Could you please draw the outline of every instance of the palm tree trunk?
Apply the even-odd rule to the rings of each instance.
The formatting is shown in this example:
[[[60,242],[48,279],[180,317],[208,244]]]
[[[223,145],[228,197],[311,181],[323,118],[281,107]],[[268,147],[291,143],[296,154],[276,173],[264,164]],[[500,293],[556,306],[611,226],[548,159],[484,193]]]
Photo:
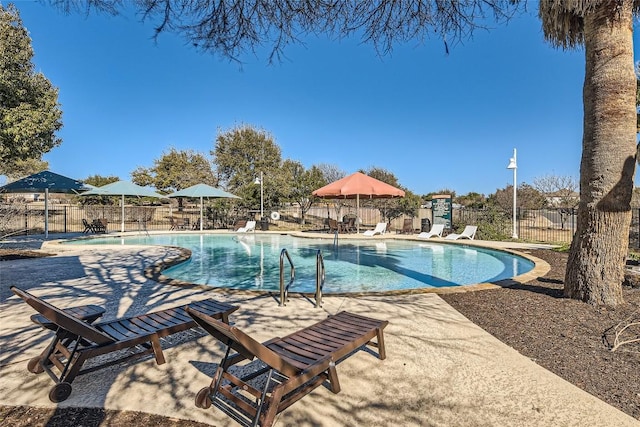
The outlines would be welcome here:
[[[635,102],[636,78],[634,73],[632,27],[632,0],[621,2],[602,2],[584,17],[586,72],[583,91],[584,113],[584,127],[580,187],[580,199],[576,234],[572,242],[565,278],[564,294],[568,297],[582,300],[591,304],[614,306],[623,302],[622,287],[625,262],[628,251],[628,236],[631,217],[630,204],[634,180],[636,144],[636,122]],[[612,12],[612,5],[617,5],[618,9]]]

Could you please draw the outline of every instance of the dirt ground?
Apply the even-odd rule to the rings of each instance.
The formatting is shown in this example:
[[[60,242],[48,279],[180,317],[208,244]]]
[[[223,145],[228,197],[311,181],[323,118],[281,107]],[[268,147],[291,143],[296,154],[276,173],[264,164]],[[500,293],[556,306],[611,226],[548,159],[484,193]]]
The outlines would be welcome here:
[[[0,261],[7,260],[21,259],[30,258],[35,258],[39,257],[50,256],[51,254],[39,251],[24,250],[14,249],[6,249],[0,248]]]
[[[640,343],[630,343],[611,351],[615,338],[615,326],[635,320],[640,322],[640,289],[624,288],[627,305],[615,309],[595,308],[580,302],[563,298],[562,290],[567,254],[546,250],[531,250],[530,254],[548,261],[552,269],[547,275],[529,283],[501,289],[443,295],[445,300],[472,321],[505,343],[552,372],[606,402],[640,420],[640,395],[637,388],[640,383]],[[183,420],[167,418],[145,413],[85,408],[54,408],[50,409],[4,406],[0,406],[0,425],[15,426],[82,426],[86,427],[134,425],[142,427],[158,426],[187,427],[200,427],[206,424]],[[640,326],[632,326],[621,337],[627,339],[640,338]]]

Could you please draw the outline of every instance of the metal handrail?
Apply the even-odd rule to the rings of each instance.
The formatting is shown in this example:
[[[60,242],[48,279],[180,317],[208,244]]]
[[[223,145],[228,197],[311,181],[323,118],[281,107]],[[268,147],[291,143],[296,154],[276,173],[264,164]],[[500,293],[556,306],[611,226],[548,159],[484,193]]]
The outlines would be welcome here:
[[[292,261],[290,256],[286,248],[283,248],[280,255],[280,301],[279,306],[284,306],[286,301],[288,301],[288,291],[290,287],[294,281],[295,277],[295,268]],[[289,283],[285,287],[284,282],[284,259],[285,255],[291,267],[290,275],[290,279]]]
[[[325,273],[325,267],[322,255],[320,250],[318,249],[316,259],[316,288],[315,299],[316,301],[315,308],[322,307],[322,292],[325,281],[326,274]]]
[[[338,245],[339,234],[337,228],[334,234],[334,236],[333,245],[336,246]]]

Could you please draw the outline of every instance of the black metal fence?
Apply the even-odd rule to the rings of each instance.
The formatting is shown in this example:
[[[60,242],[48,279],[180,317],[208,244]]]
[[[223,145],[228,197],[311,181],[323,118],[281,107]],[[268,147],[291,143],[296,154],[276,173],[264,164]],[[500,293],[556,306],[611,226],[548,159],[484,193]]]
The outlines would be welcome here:
[[[556,243],[561,244],[570,243],[576,230],[577,220],[577,209],[542,209],[536,210],[519,208],[516,212],[516,232],[518,239],[533,242]],[[479,237],[488,240],[501,240],[511,238],[513,234],[513,212],[496,209],[488,209],[478,210],[466,209],[454,209],[452,222],[455,229],[470,223],[478,226]]]
[[[563,244],[570,243],[577,227],[577,209],[543,209],[537,210],[517,209],[516,231],[519,239],[524,241]],[[169,230],[177,224],[184,229],[199,228],[200,209],[194,206],[179,209],[166,206],[126,206],[124,212],[125,231],[148,230]],[[54,204],[48,207],[48,229],[50,233],[63,233],[82,232],[85,228],[82,220],[106,219],[109,231],[120,231],[123,218],[121,206],[97,205],[68,205]],[[513,212],[496,209],[477,210],[464,208],[452,210],[452,228],[458,231],[468,224],[478,225],[478,238],[488,240],[500,240],[511,239],[513,232]],[[0,236],[10,234],[40,234],[44,232],[44,205],[33,203],[0,205]],[[327,215],[334,217],[346,212],[329,212],[325,205],[312,208],[304,214],[305,222],[303,226],[301,210],[295,206],[279,209],[277,219],[270,217],[269,222],[272,227],[283,230],[302,229],[322,229],[326,224]],[[254,218],[255,212],[222,212],[205,207],[203,227],[209,229],[229,229],[238,218]],[[640,248],[640,208],[634,208],[629,236],[630,247]],[[383,221],[378,210],[373,208],[362,208],[360,214],[364,229]],[[430,209],[421,209],[413,219],[415,232],[420,231],[424,223],[432,223],[432,213]],[[391,230],[402,229],[405,216],[391,220]]]

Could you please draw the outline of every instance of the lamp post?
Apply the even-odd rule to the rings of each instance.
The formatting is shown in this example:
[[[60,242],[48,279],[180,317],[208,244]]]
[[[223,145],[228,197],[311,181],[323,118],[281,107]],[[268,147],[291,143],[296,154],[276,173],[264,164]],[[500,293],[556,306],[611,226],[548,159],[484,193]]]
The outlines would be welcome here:
[[[260,176],[255,179],[254,183],[256,184],[260,184],[260,219],[262,222],[262,220],[264,216],[264,203],[263,182],[263,173],[261,170],[260,175]]]
[[[517,164],[516,149],[514,148],[513,152],[513,156],[510,160],[509,164],[506,169],[513,169],[513,181],[514,179],[513,188],[513,229],[512,238],[516,239],[518,238],[517,229]]]

